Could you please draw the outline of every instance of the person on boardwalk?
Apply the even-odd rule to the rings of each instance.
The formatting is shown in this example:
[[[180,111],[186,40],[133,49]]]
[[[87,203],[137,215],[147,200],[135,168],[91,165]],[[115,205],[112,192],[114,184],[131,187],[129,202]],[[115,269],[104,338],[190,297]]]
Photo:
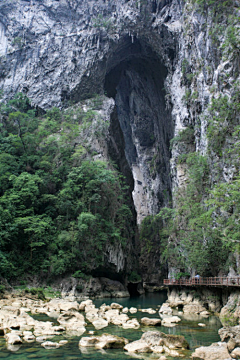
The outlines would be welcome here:
[[[198,284],[199,284],[200,280],[200,276],[201,275],[197,274],[195,276],[195,283]]]

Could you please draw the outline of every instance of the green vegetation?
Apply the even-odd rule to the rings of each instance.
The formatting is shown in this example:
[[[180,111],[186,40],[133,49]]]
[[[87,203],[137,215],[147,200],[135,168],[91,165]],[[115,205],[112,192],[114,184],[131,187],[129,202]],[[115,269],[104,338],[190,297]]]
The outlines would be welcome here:
[[[71,276],[73,277],[85,280],[89,280],[90,276],[85,274],[80,270],[78,270]]]
[[[113,22],[111,18],[107,19],[101,14],[100,14],[95,18],[93,20],[93,25],[94,27],[99,29],[101,28],[105,28],[107,32],[114,30],[114,27]]]
[[[196,63],[189,60],[191,56],[187,56],[182,61],[181,67],[182,73],[182,83],[186,88],[183,100],[193,114],[196,110],[195,126],[188,127],[179,133],[171,142],[171,146],[179,152],[177,164],[185,175],[187,180],[183,186],[175,191],[173,209],[163,209],[155,218],[157,222],[158,217],[164,224],[158,231],[159,240],[163,245],[162,257],[181,272],[187,272],[194,269],[203,276],[216,276],[220,270],[227,271],[229,264],[240,250],[239,206],[240,176],[239,168],[240,142],[240,129],[239,125],[240,115],[240,86],[237,80],[238,75],[235,64],[239,59],[240,49],[239,8],[234,0],[194,0],[186,4],[185,31],[189,36],[192,28],[189,22],[191,12],[196,10],[201,12],[207,19],[201,29],[211,36],[213,52],[215,50],[216,64],[210,63],[198,58]],[[202,109],[198,97],[196,77],[199,72],[206,72],[210,85],[212,81],[211,73],[221,62],[224,66],[219,76],[219,84],[210,89],[212,97],[205,115],[201,115]],[[204,119],[207,124],[208,153],[204,157],[199,153],[195,153],[195,130]],[[226,166],[229,170],[228,176],[223,177],[223,170]],[[147,240],[150,244],[153,235]]]
[[[22,48],[23,44],[23,39],[20,37],[15,37],[13,41],[12,40],[12,45],[15,46],[16,46],[20,49]]]
[[[210,9],[213,13],[213,14],[217,16],[217,13],[219,13],[223,12],[227,14],[227,13],[231,13],[231,10],[234,5],[234,0],[192,0],[192,2],[197,4],[202,11],[207,11],[205,10]]]
[[[177,190],[174,197],[175,201],[174,209],[163,208],[158,215],[149,217],[143,221],[140,234],[141,245],[143,250],[148,252],[152,251],[152,244],[158,238],[162,248],[162,258],[180,269],[180,274],[193,269],[203,276],[216,276],[220,270],[226,270],[230,259],[229,255],[240,251],[240,174],[239,170],[240,146],[240,126],[235,124],[238,122],[240,110],[239,105],[239,92],[236,87],[235,94],[231,100],[226,97],[220,97],[212,101],[209,108],[210,117],[208,131],[209,151],[217,152],[218,156],[223,156],[223,153],[231,159],[231,164],[235,166],[235,170],[228,182],[220,181],[212,186],[211,175],[208,163],[212,157],[203,156],[195,152],[183,153],[178,163],[185,168],[187,181],[185,185]],[[172,140],[172,145],[191,144],[194,132],[192,128],[187,128],[180,132],[178,136]],[[231,139],[228,146],[224,146],[226,138]],[[220,135],[224,138],[221,142]]]
[[[42,300],[46,300],[44,292],[44,289],[42,288],[29,288],[31,289],[26,288],[25,287],[24,292],[28,294],[29,292],[32,295],[37,296],[38,299]]]
[[[237,82],[233,85],[234,91],[234,95],[230,98],[225,95],[221,95],[217,98],[213,98],[211,103],[209,107],[208,121],[208,125],[207,134],[209,141],[209,149],[216,153],[218,156],[222,156],[222,152],[225,144],[225,141],[227,137],[236,135],[237,127],[240,111],[240,96],[239,83]]]
[[[61,295],[60,291],[57,291],[53,289],[49,286],[43,289],[43,293],[46,299],[47,298],[61,297]]]
[[[178,280],[183,279],[181,278],[185,278],[188,277],[186,278],[190,277],[190,274],[186,272],[178,272],[180,273],[176,274],[175,279]]]
[[[3,294],[4,293],[6,289],[5,285],[1,284],[0,285],[0,294]]]
[[[173,146],[175,144],[183,143],[189,145],[194,144],[195,140],[194,133],[194,129],[190,127],[188,127],[180,131],[178,135],[172,139],[171,139],[170,144],[171,150]]]
[[[128,281],[131,282],[140,282],[142,279],[140,275],[135,271],[133,271],[128,277]]]
[[[42,116],[38,116],[25,95],[17,94],[13,100],[1,105],[0,112],[0,257],[0,275],[8,279],[14,278],[23,279],[26,273],[38,274],[47,278],[65,274],[91,274],[92,269],[104,264],[104,250],[107,243],[120,243],[124,247],[132,236],[131,226],[132,213],[125,199],[126,186],[123,179],[116,170],[110,169],[107,163],[100,161],[93,161],[91,148],[86,138],[90,137],[95,125],[100,129],[98,136],[102,136],[106,127],[93,109],[84,112],[81,108],[72,108],[64,112],[54,107]]]
[[[167,261],[180,269],[180,276],[184,275],[194,269],[202,276],[216,276],[220,270],[224,270],[227,262],[230,251],[235,251],[232,240],[226,237],[229,233],[238,213],[238,207],[232,218],[222,218],[221,222],[224,227],[216,226],[216,220],[215,211],[219,212],[219,219],[221,219],[222,214],[218,211],[223,209],[224,204],[220,204],[219,199],[216,195],[218,187],[224,184],[216,185],[210,193],[210,200],[204,199],[210,186],[209,179],[209,172],[207,158],[196,153],[189,153],[185,159],[188,181],[185,187],[178,189],[175,195],[175,209],[163,208],[158,215],[146,218],[142,224],[140,238],[143,250],[151,251],[151,243],[158,238],[162,248],[162,259]],[[235,226],[236,233],[234,238],[239,237],[237,226]],[[222,197],[222,201],[231,201],[231,196],[229,199]]]

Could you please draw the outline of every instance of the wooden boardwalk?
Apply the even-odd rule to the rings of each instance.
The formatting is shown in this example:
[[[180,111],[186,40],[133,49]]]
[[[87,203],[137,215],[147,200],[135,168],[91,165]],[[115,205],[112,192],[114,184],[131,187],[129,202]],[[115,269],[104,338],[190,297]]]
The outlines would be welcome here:
[[[195,278],[187,279],[173,280],[175,279],[165,279],[164,281],[164,285],[169,286],[173,285],[190,286],[221,286],[219,287],[228,286],[240,287],[240,277],[231,278],[225,277],[200,277],[199,279]]]

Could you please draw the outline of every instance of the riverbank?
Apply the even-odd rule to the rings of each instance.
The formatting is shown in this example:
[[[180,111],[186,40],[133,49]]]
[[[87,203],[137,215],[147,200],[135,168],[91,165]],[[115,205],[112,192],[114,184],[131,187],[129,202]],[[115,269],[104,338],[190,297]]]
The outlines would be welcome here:
[[[168,289],[168,298],[166,302],[162,307],[164,312],[170,315],[172,314],[173,309],[178,309],[184,314],[196,314],[208,317],[214,314],[218,316],[223,326],[218,332],[222,342],[214,343],[210,346],[197,348],[190,358],[193,360],[215,360],[238,359],[240,358],[240,326],[238,325],[240,321],[240,290],[233,288],[220,288],[200,287],[174,286]]]
[[[194,313],[199,314],[204,312],[210,314],[216,314],[220,319],[223,325],[229,326],[238,324],[240,320],[240,290],[231,287],[225,288],[203,287],[199,287],[176,286],[168,288],[168,298],[167,302],[171,308],[177,308],[182,311],[186,313]]]

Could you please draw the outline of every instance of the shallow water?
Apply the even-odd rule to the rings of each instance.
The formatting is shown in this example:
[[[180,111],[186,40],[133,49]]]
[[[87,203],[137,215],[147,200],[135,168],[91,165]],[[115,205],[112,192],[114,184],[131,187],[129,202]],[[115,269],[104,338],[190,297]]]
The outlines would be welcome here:
[[[97,351],[90,348],[79,349],[78,344],[80,337],[67,338],[66,336],[58,336],[49,340],[58,341],[62,339],[68,339],[69,343],[57,349],[45,350],[39,343],[24,344],[15,352],[9,351],[6,346],[4,338],[0,336],[0,359],[16,360],[31,359],[51,360],[55,359],[74,360],[80,359],[85,360],[89,359],[94,360],[129,360],[133,358],[132,356],[122,350],[118,350]],[[185,352],[185,357],[180,359],[190,359],[191,352],[197,347],[203,345],[209,345],[220,340],[217,331],[222,325],[217,317],[212,316],[207,319],[196,315],[188,315],[186,316],[180,315],[176,313],[182,320],[179,325],[173,328],[162,327],[142,327],[136,330],[132,329],[123,329],[117,326],[111,325],[101,330],[95,332],[95,334],[109,333],[125,337],[131,341],[138,340],[144,331],[153,330],[158,330],[170,334],[183,335],[189,343],[191,349]],[[161,304],[166,301],[166,293],[157,293],[155,294],[149,294],[135,298],[116,299],[112,298],[95,300],[94,302],[97,307],[104,303],[109,304],[113,302],[117,302],[125,306],[129,307],[133,306],[139,309],[151,307],[158,310]],[[129,316],[138,318],[147,317],[159,317],[157,313],[152,315],[138,311],[137,313]],[[135,358],[150,360],[158,359],[160,355],[145,355],[135,356]],[[94,329],[92,325],[88,323],[87,330],[82,336],[88,336],[88,332]],[[207,326],[202,328],[197,325],[201,322]],[[169,358],[167,359],[176,360],[181,358]],[[40,320],[46,320],[46,317]]]

